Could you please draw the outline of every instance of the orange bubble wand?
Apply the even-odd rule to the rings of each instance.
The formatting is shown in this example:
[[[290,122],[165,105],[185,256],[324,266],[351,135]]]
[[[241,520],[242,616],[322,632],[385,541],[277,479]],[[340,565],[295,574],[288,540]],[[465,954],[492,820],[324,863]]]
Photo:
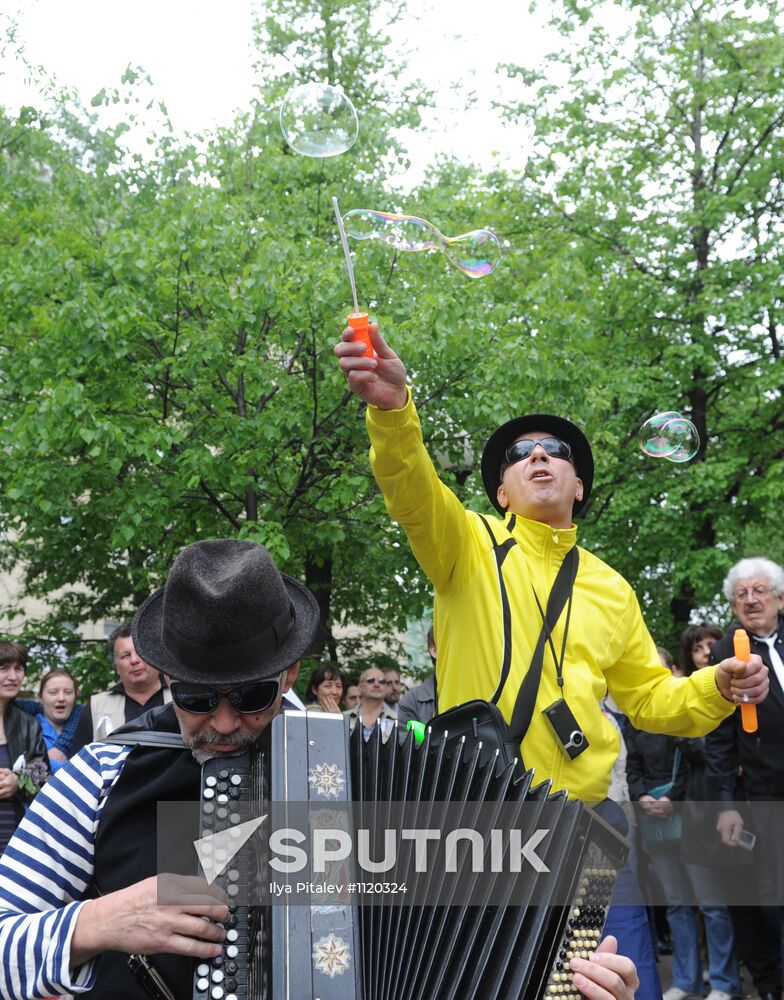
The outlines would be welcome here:
[[[751,654],[749,637],[744,629],[737,629],[733,636],[734,654],[737,659],[748,662]],[[755,733],[758,728],[756,705],[747,703],[740,703],[742,729],[748,733]]]
[[[365,344],[365,350],[362,356],[375,357],[369,334],[369,317],[367,313],[359,310],[353,267],[342,217],[339,209],[337,197],[333,196],[332,201],[339,232],[341,242],[344,252],[353,298],[354,312],[347,317],[348,324],[354,331],[354,340]]]

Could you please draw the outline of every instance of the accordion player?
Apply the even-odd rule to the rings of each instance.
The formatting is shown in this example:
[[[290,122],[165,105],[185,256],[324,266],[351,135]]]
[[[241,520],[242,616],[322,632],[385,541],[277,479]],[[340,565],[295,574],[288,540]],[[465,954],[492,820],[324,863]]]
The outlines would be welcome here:
[[[578,999],[581,995],[571,981],[570,959],[588,958],[598,945],[619,869],[626,861],[627,843],[584,804],[535,780],[519,763],[502,766],[496,753],[479,740],[427,737],[421,744],[402,730],[383,742],[378,732],[365,743],[358,729],[350,736],[342,718],[322,713],[288,712],[276,718],[254,753],[213,759],[203,766],[200,811],[201,842],[215,846],[208,861],[230,901],[228,936],[223,956],[195,965],[192,1000],[397,1000]],[[497,857],[520,856],[522,845],[524,860],[511,874],[491,863]],[[356,858],[363,833],[370,867]],[[451,830],[439,843],[433,828]],[[395,848],[395,864],[387,865],[390,845]],[[311,854],[301,847],[310,831]],[[431,842],[417,840],[413,827]]]

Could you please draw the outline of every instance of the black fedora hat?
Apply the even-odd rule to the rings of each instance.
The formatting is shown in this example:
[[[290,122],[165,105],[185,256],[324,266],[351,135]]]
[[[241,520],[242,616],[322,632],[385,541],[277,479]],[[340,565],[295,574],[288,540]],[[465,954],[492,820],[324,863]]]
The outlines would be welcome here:
[[[573,517],[580,515],[587,504],[591,491],[594,472],[594,465],[591,447],[585,435],[575,424],[564,418],[555,415],[538,413],[521,416],[502,424],[489,438],[482,454],[481,469],[483,485],[492,504],[499,513],[506,513],[497,500],[497,492],[501,479],[501,468],[504,463],[506,448],[522,435],[531,432],[546,432],[565,441],[570,445],[576,473],[583,483],[583,495],[580,501],[575,500],[573,507]]]
[[[197,542],[184,548],[175,560],[165,586],[153,593],[139,608],[132,622],[132,640],[141,659],[177,680],[204,683],[241,683],[273,676],[298,661],[314,640],[319,622],[319,609],[313,594],[302,584],[278,570],[265,546],[247,541],[227,539]]]

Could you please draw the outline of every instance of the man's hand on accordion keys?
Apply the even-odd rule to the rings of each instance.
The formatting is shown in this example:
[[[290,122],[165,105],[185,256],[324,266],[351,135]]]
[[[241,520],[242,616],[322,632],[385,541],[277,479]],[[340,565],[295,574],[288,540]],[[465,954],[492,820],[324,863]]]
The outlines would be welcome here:
[[[228,908],[223,891],[203,878],[163,874],[88,901],[79,913],[71,944],[71,969],[75,968],[104,951],[147,954],[164,953],[184,955],[196,958],[212,958],[221,953],[221,944],[226,936],[225,928],[218,922],[228,919]]]
[[[574,985],[590,1000],[632,1000],[639,985],[636,968],[632,960],[617,954],[617,940],[612,936],[608,936],[600,944],[590,960],[576,958],[571,960]]]

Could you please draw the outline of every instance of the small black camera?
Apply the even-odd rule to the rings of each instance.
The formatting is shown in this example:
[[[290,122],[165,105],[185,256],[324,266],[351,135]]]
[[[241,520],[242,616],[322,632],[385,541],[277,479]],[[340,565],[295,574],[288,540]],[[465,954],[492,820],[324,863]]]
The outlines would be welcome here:
[[[565,700],[559,699],[542,711],[548,721],[557,739],[558,744],[569,759],[574,759],[588,748],[589,742]]]

